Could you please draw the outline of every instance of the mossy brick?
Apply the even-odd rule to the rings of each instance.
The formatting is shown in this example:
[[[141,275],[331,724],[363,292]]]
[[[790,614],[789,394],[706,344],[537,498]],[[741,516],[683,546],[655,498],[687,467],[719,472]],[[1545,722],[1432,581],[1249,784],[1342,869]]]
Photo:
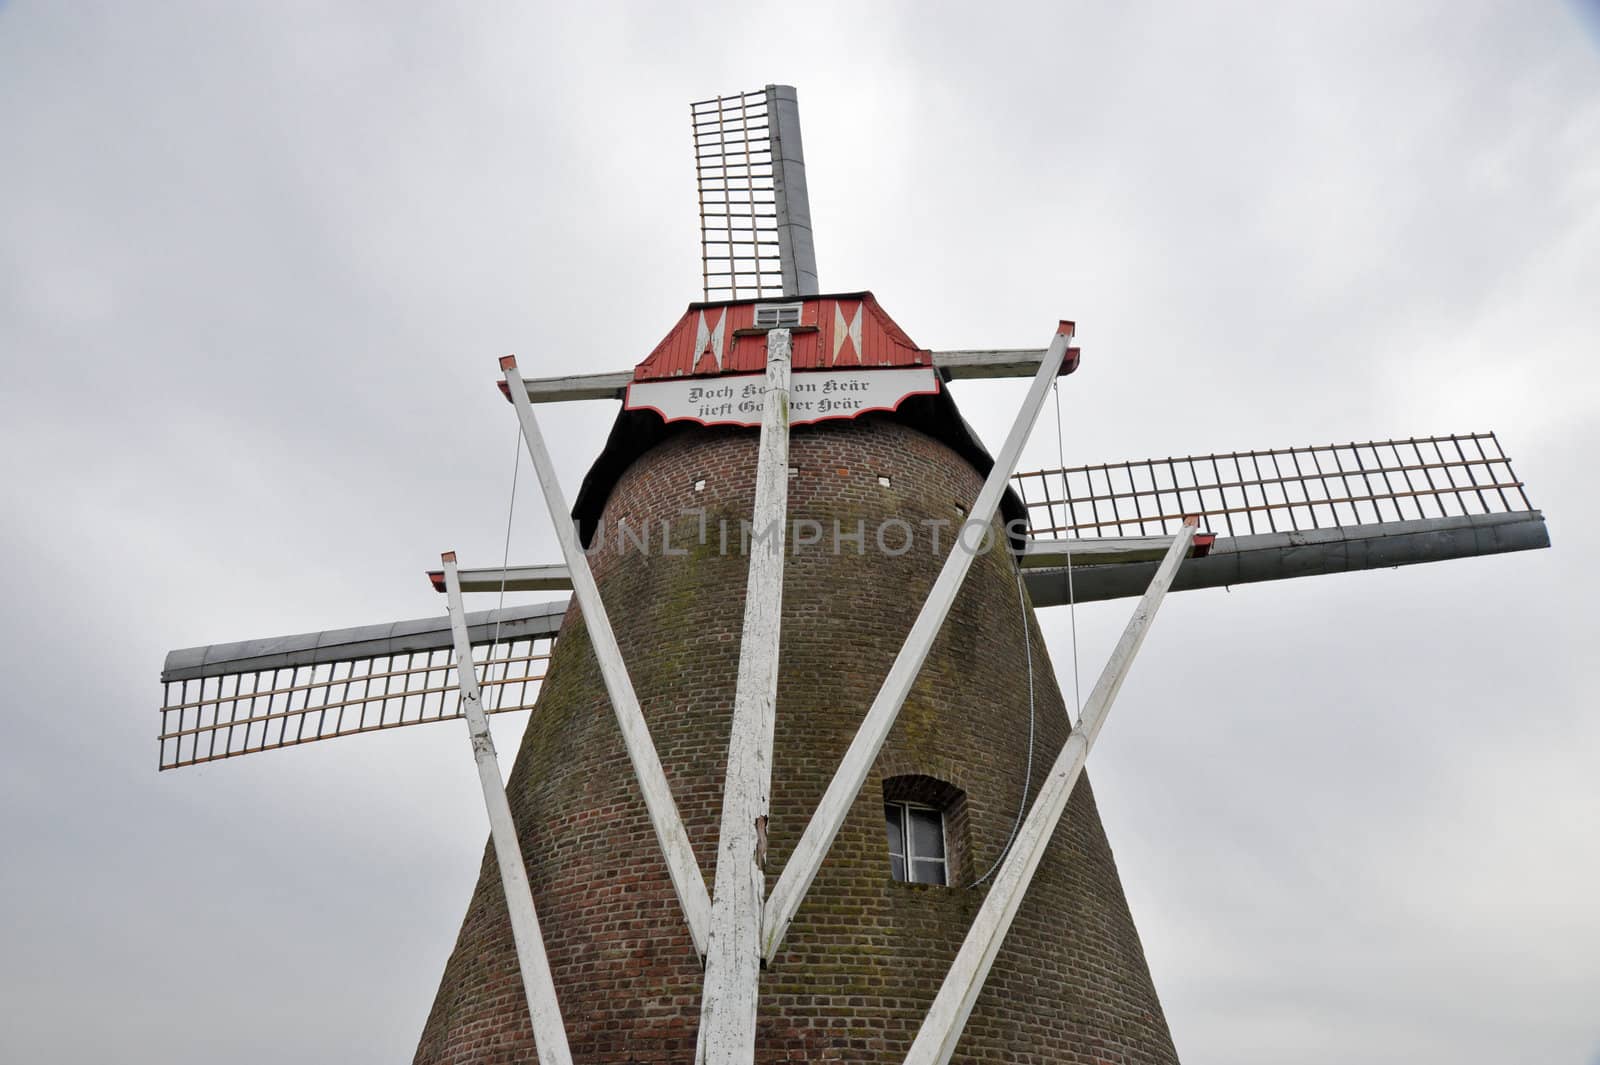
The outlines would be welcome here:
[[[757,1062],[896,1062],[902,1059],[983,897],[985,888],[908,886],[890,880],[882,813],[885,780],[932,777],[963,793],[955,867],[963,883],[988,870],[1010,833],[1024,789],[1035,796],[1067,733],[1068,716],[1032,612],[1019,609],[1016,573],[1005,551],[978,558],[889,739],[762,984]],[[635,782],[577,607],[566,617],[547,679],[507,786],[575,1060],[590,1065],[692,1063],[702,975]],[[791,549],[786,565],[769,846],[769,887],[793,848],[937,575],[952,529],[935,554],[925,520],[958,520],[977,494],[981,476],[953,450],[886,414],[793,430],[789,517],[822,522],[823,543]],[[728,522],[732,553],[754,497],[756,432],[707,428],[668,436],[621,473],[605,504],[603,525],[648,523],[655,534],[649,555],[603,547],[590,560],[671,786],[708,883],[712,875],[745,593],[746,559],[718,550],[718,524]],[[961,1037],[955,1063],[1173,1063],[1176,1057],[1086,776],[1081,780]],[[493,851],[486,847],[479,878],[415,1056],[418,1064],[533,1062],[532,1036]],[[909,522],[917,534],[913,549],[895,557],[879,552],[871,531],[891,517]],[[1032,642],[1037,719],[1034,779],[1026,783],[1028,702],[1024,639]],[[835,520],[848,531],[861,520],[868,531],[865,551],[832,552]],[[664,520],[683,555],[661,555],[658,534]],[[698,543],[698,519],[680,512],[704,507],[710,539]]]

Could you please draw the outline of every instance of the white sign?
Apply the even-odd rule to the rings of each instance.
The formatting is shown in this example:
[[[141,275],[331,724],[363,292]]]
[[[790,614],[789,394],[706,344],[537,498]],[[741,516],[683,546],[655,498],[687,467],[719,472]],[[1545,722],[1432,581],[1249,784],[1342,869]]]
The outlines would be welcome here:
[[[835,419],[850,419],[867,412],[894,410],[910,396],[938,393],[939,381],[931,366],[895,369],[838,369],[792,373],[789,422],[793,426]],[[688,420],[705,425],[759,426],[764,400],[765,374],[632,382],[629,386],[624,406],[630,410],[654,410],[667,421]]]

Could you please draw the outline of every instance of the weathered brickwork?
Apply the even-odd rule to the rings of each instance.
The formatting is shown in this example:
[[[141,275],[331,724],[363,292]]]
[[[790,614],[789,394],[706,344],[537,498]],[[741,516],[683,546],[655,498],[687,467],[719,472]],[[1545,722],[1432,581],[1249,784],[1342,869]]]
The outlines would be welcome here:
[[[962,887],[988,869],[1007,839],[1023,792],[1029,728],[1023,617],[1035,664],[1037,727],[1032,796],[1067,734],[1066,711],[1032,614],[1021,609],[1015,570],[1004,550],[979,557],[883,752],[763,983],[757,1061],[892,1062],[902,1058],[987,888]],[[693,1062],[701,973],[614,721],[577,608],[566,617],[550,676],[527,731],[508,788],[575,1058],[586,1065]],[[786,567],[769,859],[770,888],[860,722],[938,571],[952,531],[934,552],[929,521],[959,521],[982,482],[950,449],[884,415],[794,430],[789,515],[823,523],[822,543],[794,548]],[[747,568],[735,549],[753,497],[756,433],[729,429],[672,436],[635,462],[616,485],[605,510],[606,541],[591,558],[671,786],[708,881],[712,877]],[[954,1060],[963,1063],[1154,1063],[1177,1061],[1086,778],[1081,781],[971,1017]],[[486,848],[480,879],[415,1057],[420,1064],[536,1061],[493,852]],[[897,884],[889,876],[882,806],[887,778],[894,798],[934,798],[938,788],[918,776],[949,785],[958,887]],[[917,533],[913,549],[894,557],[879,551],[872,531],[886,518],[903,518]],[[653,530],[648,554],[611,536],[621,519]],[[847,534],[864,522],[866,544],[832,543],[835,520]],[[661,552],[661,521],[672,526],[671,555]],[[885,536],[892,551],[904,537],[896,526]],[[729,553],[718,550],[725,520]]]

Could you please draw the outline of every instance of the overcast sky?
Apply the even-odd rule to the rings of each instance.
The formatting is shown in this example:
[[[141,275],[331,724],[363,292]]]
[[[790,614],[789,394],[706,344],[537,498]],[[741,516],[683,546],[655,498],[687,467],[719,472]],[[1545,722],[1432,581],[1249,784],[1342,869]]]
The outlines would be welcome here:
[[[517,429],[494,389],[496,355],[516,351],[527,374],[619,370],[643,358],[699,291],[687,102],[777,81],[798,86],[823,289],[869,289],[922,347],[1042,346],[1060,316],[1079,322],[1084,365],[1063,389],[1069,462],[1494,428],[1550,522],[1553,551],[1178,595],[1168,601],[1092,761],[1100,804],[1180,1054],[1193,1063],[1600,1063],[1600,715],[1596,715],[1600,294],[1600,15],[1573,2],[1220,6],[920,4],[477,5],[0,3],[0,493],[7,594],[0,630],[0,1060],[22,1062],[408,1061],[478,871],[485,819],[461,728],[441,724],[156,774],[157,675],[168,648],[440,613],[421,573],[447,547],[482,565],[499,561]],[[552,410],[547,423],[569,491],[599,450],[614,404]],[[1024,387],[959,384],[962,409],[995,447]],[[1097,671],[1129,604],[1080,609],[1082,669]],[[512,559],[551,561],[556,548],[524,482]],[[1071,671],[1067,616],[1047,615],[1057,673]],[[1057,441],[1046,419],[1023,464],[1054,465]],[[522,722],[500,722],[502,752]]]

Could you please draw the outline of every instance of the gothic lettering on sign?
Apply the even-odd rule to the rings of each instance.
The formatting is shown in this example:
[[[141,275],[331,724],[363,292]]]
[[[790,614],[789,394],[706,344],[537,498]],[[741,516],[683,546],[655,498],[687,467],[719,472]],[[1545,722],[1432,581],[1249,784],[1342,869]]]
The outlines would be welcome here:
[[[801,425],[828,420],[853,418],[872,410],[895,410],[909,396],[936,393],[940,386],[934,370],[927,367],[895,369],[870,369],[803,372],[793,374],[790,392],[790,425]],[[764,375],[742,375],[725,377],[634,382],[629,386],[625,406],[631,410],[656,410],[666,421],[690,420],[706,425],[759,426],[763,408]]]

